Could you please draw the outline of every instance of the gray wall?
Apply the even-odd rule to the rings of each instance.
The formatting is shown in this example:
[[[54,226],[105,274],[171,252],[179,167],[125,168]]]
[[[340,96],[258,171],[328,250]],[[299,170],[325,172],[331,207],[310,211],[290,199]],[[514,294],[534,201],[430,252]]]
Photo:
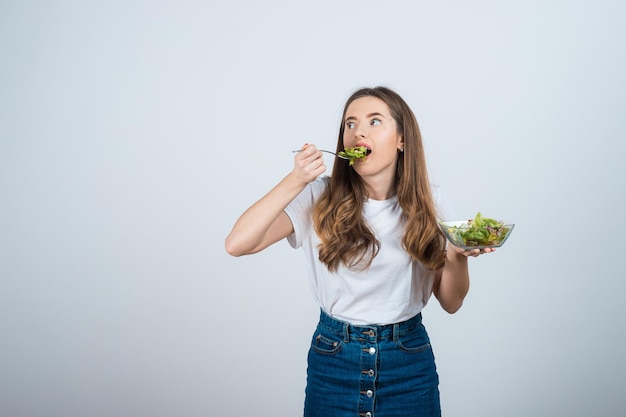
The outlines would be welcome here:
[[[432,181],[443,187],[460,219],[478,212],[517,223],[511,239],[494,254],[471,260],[472,287],[463,309],[453,316],[445,314],[433,299],[424,312],[438,362],[444,413],[447,417],[616,415],[626,410],[626,379],[623,251],[624,167],[623,162],[626,122],[624,1],[392,1],[267,2],[156,1],[3,1],[0,5],[0,415],[15,417],[301,416],[308,344],[318,313],[310,295],[302,255],[283,242],[253,257],[230,258],[222,242],[239,214],[291,170],[293,150],[308,142],[332,149],[344,100],[359,86],[386,85],[397,90],[413,107],[423,131]]]

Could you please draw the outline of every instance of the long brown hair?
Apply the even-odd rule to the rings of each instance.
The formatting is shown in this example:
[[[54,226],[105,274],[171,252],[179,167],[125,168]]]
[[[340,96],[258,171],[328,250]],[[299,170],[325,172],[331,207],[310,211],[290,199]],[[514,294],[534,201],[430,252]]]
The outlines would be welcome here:
[[[350,96],[345,105],[338,135],[337,152],[343,150],[343,141],[346,111],[351,103],[358,98],[372,96],[380,99],[386,103],[397,126],[398,131],[404,140],[404,152],[398,152],[398,158],[395,179],[395,185],[399,204],[406,222],[402,243],[404,248],[413,260],[420,262],[432,271],[443,267],[445,260],[445,239],[437,225],[437,217],[432,197],[423,145],[417,121],[413,112],[403,99],[395,92],[385,87],[360,88]],[[362,209],[368,195],[359,175],[347,163],[334,163],[328,187],[314,207],[313,218],[315,229],[321,241],[319,248],[319,259],[332,271],[336,271],[340,262],[352,269],[367,269],[380,249],[380,244],[362,216]]]

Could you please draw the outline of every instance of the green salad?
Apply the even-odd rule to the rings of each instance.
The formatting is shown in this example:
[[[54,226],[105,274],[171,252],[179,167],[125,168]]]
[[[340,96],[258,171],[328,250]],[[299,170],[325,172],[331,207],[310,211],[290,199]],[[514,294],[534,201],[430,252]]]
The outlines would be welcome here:
[[[459,226],[444,226],[449,234],[456,242],[465,246],[493,246],[501,244],[506,238],[510,230],[503,222],[491,218],[483,217],[479,211],[474,218]]]
[[[339,152],[338,155],[344,157],[348,158],[350,167],[357,161],[364,161],[369,152],[365,146],[359,146],[357,147],[349,148],[345,148],[344,150]]]

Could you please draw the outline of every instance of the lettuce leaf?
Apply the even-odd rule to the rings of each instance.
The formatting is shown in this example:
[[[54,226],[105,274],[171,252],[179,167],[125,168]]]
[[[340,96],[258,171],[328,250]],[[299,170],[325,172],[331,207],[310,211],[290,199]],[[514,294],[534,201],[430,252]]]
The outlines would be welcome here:
[[[509,231],[509,228],[505,227],[504,223],[491,218],[483,217],[479,211],[474,218],[469,220],[467,224],[461,227],[456,231],[455,235],[460,238],[464,245],[471,246],[486,246],[498,244],[504,239]]]
[[[364,146],[360,146],[356,147],[350,148],[345,148],[344,150],[339,152],[338,155],[343,157],[347,157],[349,161],[349,166],[353,166],[356,161],[364,161],[368,153],[368,149]]]

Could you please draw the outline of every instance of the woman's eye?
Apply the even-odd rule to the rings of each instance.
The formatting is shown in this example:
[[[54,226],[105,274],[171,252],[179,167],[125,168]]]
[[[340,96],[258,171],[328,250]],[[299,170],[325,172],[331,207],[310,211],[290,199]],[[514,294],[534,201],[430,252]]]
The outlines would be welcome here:
[[[355,125],[355,123],[353,122],[348,122],[347,121],[346,126],[349,129],[353,129]]]
[[[381,120],[379,119],[372,119],[371,124],[371,125],[376,126],[380,125],[381,124]]]

